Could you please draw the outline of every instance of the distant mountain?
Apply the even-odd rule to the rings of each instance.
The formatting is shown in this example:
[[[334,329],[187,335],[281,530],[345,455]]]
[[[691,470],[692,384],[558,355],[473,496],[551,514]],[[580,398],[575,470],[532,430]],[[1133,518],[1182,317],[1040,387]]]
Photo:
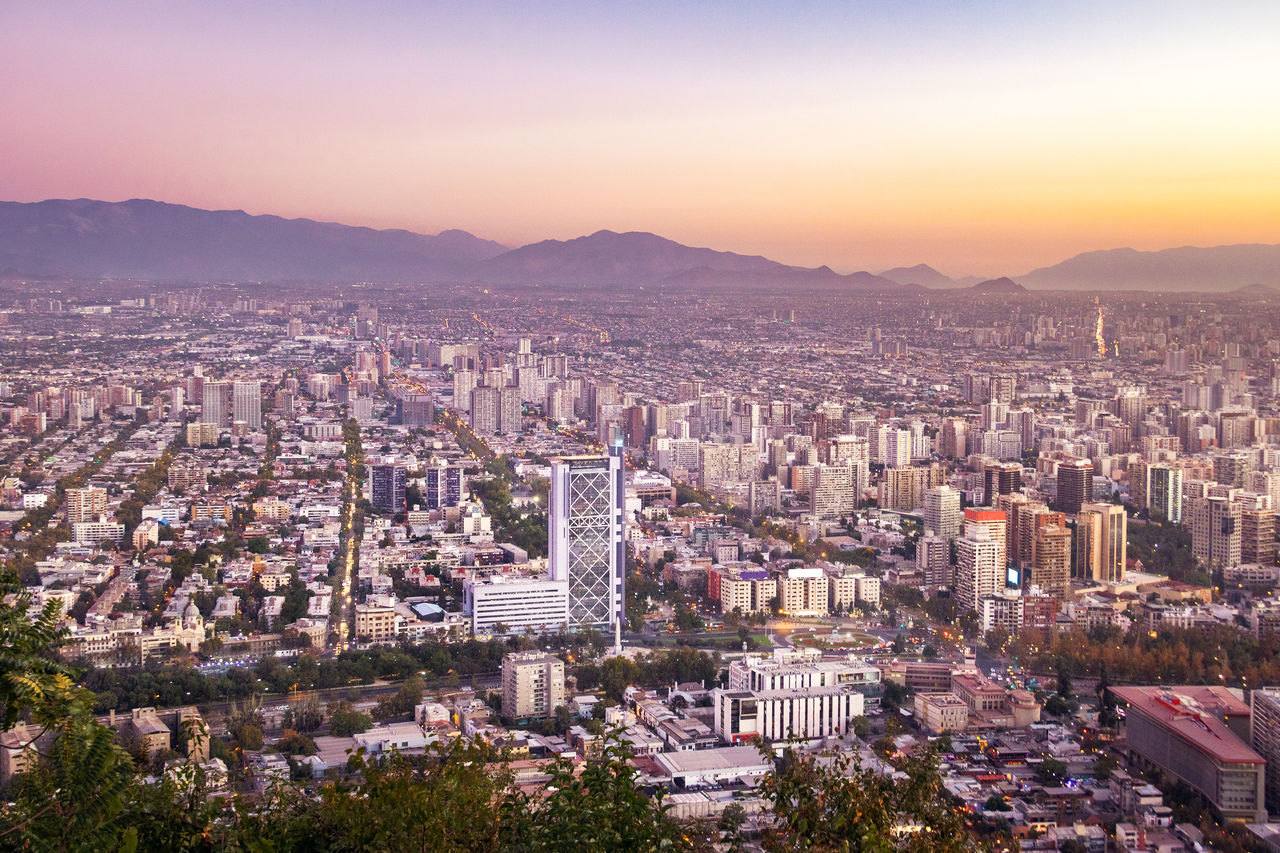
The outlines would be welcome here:
[[[0,202],[0,269],[22,274],[82,278],[121,278],[199,280],[439,281],[467,275],[477,263],[502,253],[507,247],[454,229],[432,237],[403,230],[380,230],[272,216],[253,216],[241,211],[211,211],[147,200],[113,203],[82,199],[54,200],[28,204]]]
[[[1009,295],[1027,293],[1027,288],[1007,277],[1002,277],[981,282],[965,289],[971,292],[987,294],[1004,294]]]
[[[918,285],[902,285],[867,272],[857,272],[843,276],[824,266],[816,268],[784,267],[778,270],[751,272],[733,272],[702,266],[675,274],[655,283],[664,288],[687,289],[730,287],[740,289],[804,289],[810,291],[855,291],[861,293],[878,293],[898,295],[909,295],[926,290]]]
[[[602,229],[591,235],[565,241],[546,240],[509,251],[479,265],[474,272],[476,279],[495,284],[537,282],[557,284],[629,285],[651,283],[694,269],[702,268],[731,273],[773,273],[788,270],[787,266],[760,256],[748,256],[702,248],[693,248],[647,232],[619,233]]]
[[[924,263],[909,267],[898,267],[878,273],[880,277],[901,284],[914,284],[929,288],[953,288],[958,286],[958,282]]]
[[[1280,287],[1272,285],[1267,285],[1255,283],[1235,289],[1232,293],[1245,296],[1270,297],[1280,295]]]
[[[446,231],[434,236],[270,216],[253,216],[241,211],[211,211],[147,200],[113,203],[83,199],[0,204],[0,273],[53,278],[126,278],[160,280],[459,282],[601,286],[674,286],[803,287],[910,293],[913,289],[862,271],[844,277],[825,267],[814,269],[789,266],[763,257],[689,247],[651,233],[601,231],[571,240],[547,240],[512,250],[462,231]]]
[[[1033,289],[1092,290],[1146,290],[1166,292],[1203,292],[1226,293],[1251,284],[1280,285],[1280,245],[1242,244],[1214,247],[1184,247],[1148,252],[1126,248],[1083,253],[1053,266],[1037,269],[1019,277],[1020,282]]]

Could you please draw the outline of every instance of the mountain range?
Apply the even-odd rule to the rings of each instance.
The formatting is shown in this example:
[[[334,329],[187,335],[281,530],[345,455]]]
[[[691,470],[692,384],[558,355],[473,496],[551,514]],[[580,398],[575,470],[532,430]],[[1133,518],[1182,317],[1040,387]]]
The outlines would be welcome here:
[[[142,199],[118,202],[77,199],[30,203],[0,202],[0,275],[88,279],[103,278],[186,281],[471,282],[496,284],[690,288],[727,287],[779,288],[901,294],[941,289],[1011,296],[1027,290],[1130,290],[1234,292],[1246,287],[1255,297],[1280,286],[1280,245],[1189,247],[1150,252],[1122,249],[1091,252],[1008,279],[953,279],[925,264],[874,272],[838,273],[825,266],[810,268],[786,265],[764,257],[686,246],[652,233],[600,231],[571,240],[546,240],[513,249],[457,229],[430,235],[223,210],[213,211]]]

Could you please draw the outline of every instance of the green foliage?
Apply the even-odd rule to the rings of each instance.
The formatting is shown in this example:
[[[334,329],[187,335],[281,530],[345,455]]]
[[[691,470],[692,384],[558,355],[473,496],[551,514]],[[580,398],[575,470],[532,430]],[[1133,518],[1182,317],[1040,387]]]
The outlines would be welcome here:
[[[904,760],[900,769],[908,775],[902,783],[860,766],[855,756],[843,752],[820,756],[787,750],[761,786],[761,797],[772,806],[778,822],[764,832],[763,844],[765,851],[828,850],[859,851],[929,851],[933,853],[974,850],[972,839],[967,835],[961,813],[943,786],[932,754]],[[896,830],[900,827],[920,827],[897,838]]]
[[[355,711],[351,703],[344,700],[330,711],[330,734],[339,737],[349,737],[368,730],[374,723],[369,715]]]
[[[1147,571],[1167,575],[1173,579],[1201,586],[1209,586],[1209,577],[1199,569],[1192,551],[1192,540],[1189,528],[1171,523],[1128,524],[1128,557],[1142,561]]]
[[[1068,775],[1068,766],[1062,761],[1052,758],[1045,758],[1036,768],[1036,779],[1042,784],[1048,786],[1056,786],[1061,785]]]
[[[682,824],[669,816],[656,800],[651,800],[636,788],[636,770],[626,761],[630,754],[613,740],[606,744],[601,760],[590,762],[578,773],[571,762],[562,760],[553,765],[547,789],[549,796],[535,798],[520,794],[507,797],[501,809],[500,849],[514,853],[537,853],[572,850],[648,851],[692,849],[692,843]]]

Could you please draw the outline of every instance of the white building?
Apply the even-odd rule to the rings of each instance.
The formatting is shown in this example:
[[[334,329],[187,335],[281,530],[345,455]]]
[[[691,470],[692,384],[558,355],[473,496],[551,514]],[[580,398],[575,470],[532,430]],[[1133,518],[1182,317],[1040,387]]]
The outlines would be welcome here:
[[[494,626],[501,624],[512,634],[522,634],[530,628],[539,633],[557,631],[570,624],[568,602],[569,584],[567,580],[554,580],[536,577],[512,577],[497,575],[489,578],[468,578],[464,583],[464,612],[470,615],[470,626],[474,636],[488,636],[494,634]]]
[[[549,573],[552,580],[566,582],[568,586],[568,621],[571,626],[587,624],[599,627],[611,627],[620,622],[623,612],[625,487],[620,444],[607,456],[574,456],[553,460],[549,493]]]

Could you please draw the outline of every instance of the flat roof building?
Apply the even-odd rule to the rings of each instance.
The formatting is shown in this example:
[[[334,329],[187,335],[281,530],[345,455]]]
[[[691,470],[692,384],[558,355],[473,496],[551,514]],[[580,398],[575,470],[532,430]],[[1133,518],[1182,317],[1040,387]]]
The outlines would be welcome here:
[[[1128,687],[1111,687],[1112,694],[1129,706],[1125,720],[1125,736],[1132,758],[1182,781],[1204,796],[1226,819],[1265,821],[1264,780],[1265,758],[1248,745],[1250,709],[1236,694],[1224,687],[1210,686]]]

